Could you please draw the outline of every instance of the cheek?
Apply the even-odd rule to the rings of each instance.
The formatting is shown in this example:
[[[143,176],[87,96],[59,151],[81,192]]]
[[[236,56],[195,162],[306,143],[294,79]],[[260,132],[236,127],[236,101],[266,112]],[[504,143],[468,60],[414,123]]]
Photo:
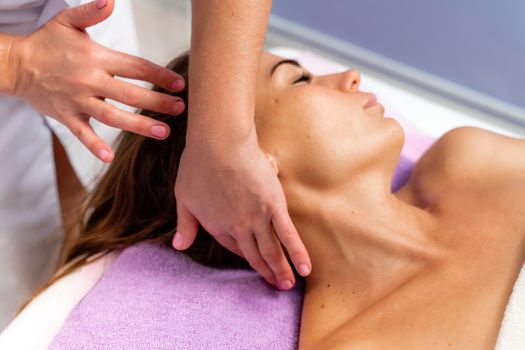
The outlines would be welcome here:
[[[335,185],[347,177],[353,162],[356,158],[356,143],[363,142],[358,140],[359,136],[365,134],[364,125],[352,121],[352,114],[360,113],[358,109],[354,110],[332,95],[317,91],[313,93],[290,94],[286,99],[278,100],[268,110],[268,117],[262,130],[258,133],[262,145],[279,160],[281,176],[294,177],[294,181],[299,181],[310,186],[321,187],[327,187]]]

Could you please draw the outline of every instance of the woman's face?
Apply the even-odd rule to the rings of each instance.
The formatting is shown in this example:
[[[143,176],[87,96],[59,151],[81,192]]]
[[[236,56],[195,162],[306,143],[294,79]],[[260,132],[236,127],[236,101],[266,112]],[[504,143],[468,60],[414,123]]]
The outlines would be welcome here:
[[[276,160],[281,181],[288,179],[319,188],[328,188],[339,185],[349,180],[349,176],[359,170],[376,166],[394,158],[394,166],[397,162],[403,143],[403,133],[397,122],[392,119],[384,117],[384,107],[377,103],[374,95],[359,91],[360,79],[359,73],[352,70],[336,74],[321,76],[313,76],[296,63],[264,52],[258,77],[255,120],[260,147]]]

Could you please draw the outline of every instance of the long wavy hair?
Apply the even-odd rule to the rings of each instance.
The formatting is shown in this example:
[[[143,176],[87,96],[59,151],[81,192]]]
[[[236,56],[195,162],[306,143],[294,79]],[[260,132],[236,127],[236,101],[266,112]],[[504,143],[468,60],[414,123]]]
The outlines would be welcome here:
[[[187,107],[182,115],[176,117],[144,110],[140,114],[167,123],[172,131],[167,139],[161,141],[122,131],[117,140],[115,158],[88,199],[82,214],[83,219],[78,237],[70,246],[66,248],[62,266],[51,280],[48,285],[86,263],[88,259],[95,256],[100,257],[110,252],[123,249],[140,242],[154,242],[170,246],[177,223],[176,198],[173,190],[182,153],[184,149],[187,126]],[[200,263],[208,266],[226,268],[250,268],[247,261],[219,245],[201,226],[194,244],[183,253]],[[189,54],[185,53],[171,61],[167,67],[183,76],[187,83],[189,79]],[[183,91],[174,93],[155,86],[152,90],[183,98],[188,107],[188,83]]]

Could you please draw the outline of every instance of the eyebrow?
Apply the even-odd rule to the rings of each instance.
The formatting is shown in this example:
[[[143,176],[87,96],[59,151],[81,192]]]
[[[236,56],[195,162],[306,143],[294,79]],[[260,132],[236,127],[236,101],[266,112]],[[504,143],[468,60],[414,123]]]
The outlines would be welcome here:
[[[284,64],[290,64],[297,67],[301,67],[300,63],[296,60],[292,59],[285,59],[276,63],[272,68],[270,72],[270,77],[272,76],[278,67]]]

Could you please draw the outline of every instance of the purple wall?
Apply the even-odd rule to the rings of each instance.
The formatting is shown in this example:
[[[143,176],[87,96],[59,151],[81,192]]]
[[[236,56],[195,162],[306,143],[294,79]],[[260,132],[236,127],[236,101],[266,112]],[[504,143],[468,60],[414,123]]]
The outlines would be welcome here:
[[[272,14],[298,23],[397,61],[521,107],[525,109],[525,1],[495,0],[412,0],[369,0],[357,1],[329,0],[325,1],[303,0],[274,0]]]

